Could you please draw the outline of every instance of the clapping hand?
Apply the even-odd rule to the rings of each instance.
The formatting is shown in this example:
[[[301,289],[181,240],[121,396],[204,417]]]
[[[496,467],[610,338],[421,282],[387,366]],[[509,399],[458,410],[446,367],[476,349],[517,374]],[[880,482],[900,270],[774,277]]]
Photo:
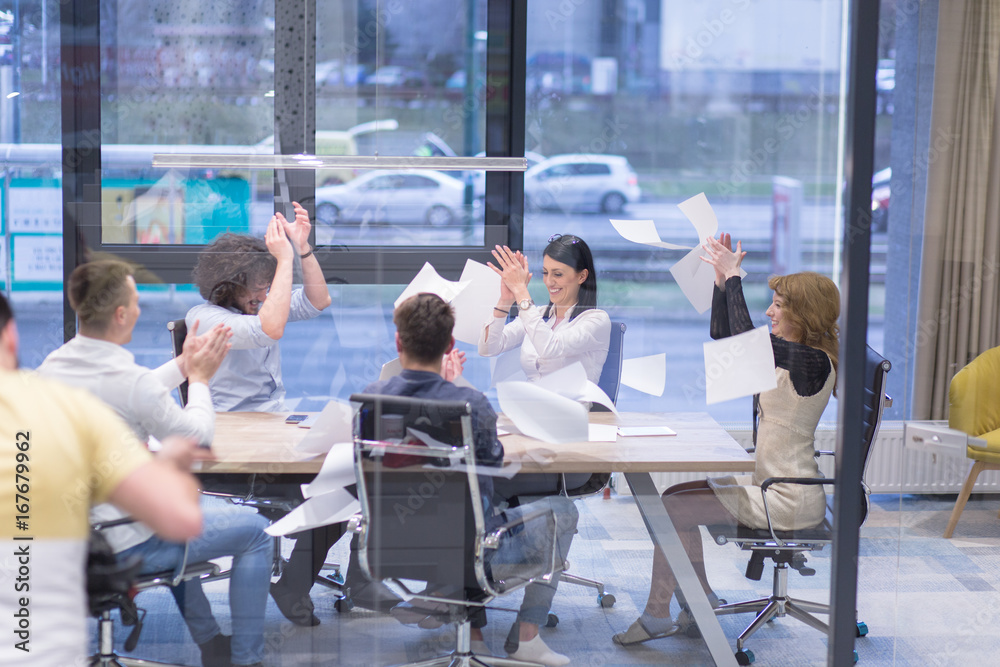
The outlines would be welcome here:
[[[527,286],[531,279],[533,274],[529,271],[527,258],[519,251],[512,251],[509,247],[497,245],[492,253],[497,262],[497,266],[488,262],[488,266],[501,277],[501,302],[508,306],[519,298],[527,298]]]
[[[466,357],[465,353],[454,348],[450,352],[444,355],[442,363],[442,369],[441,374],[444,379],[450,382],[453,381],[462,374]]]
[[[731,277],[739,276],[741,263],[746,254],[742,249],[741,242],[737,242],[735,253],[732,249],[731,235],[727,233],[720,233],[719,240],[709,236],[703,246],[707,254],[700,258],[715,268],[716,283],[720,288],[724,287],[726,280]]]

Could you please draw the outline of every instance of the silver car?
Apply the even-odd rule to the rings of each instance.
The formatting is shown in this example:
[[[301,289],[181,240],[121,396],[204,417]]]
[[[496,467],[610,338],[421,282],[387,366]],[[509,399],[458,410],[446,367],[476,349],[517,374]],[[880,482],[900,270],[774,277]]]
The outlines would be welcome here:
[[[465,186],[460,180],[439,172],[422,170],[380,170],[368,172],[347,183],[316,188],[316,217],[319,224],[328,225],[349,222],[363,223],[368,222],[427,224],[434,226],[445,226],[461,220]]]
[[[528,169],[524,176],[525,209],[596,210],[613,214],[621,212],[627,204],[637,202],[641,195],[637,176],[625,157],[599,154],[566,154],[552,157]]]

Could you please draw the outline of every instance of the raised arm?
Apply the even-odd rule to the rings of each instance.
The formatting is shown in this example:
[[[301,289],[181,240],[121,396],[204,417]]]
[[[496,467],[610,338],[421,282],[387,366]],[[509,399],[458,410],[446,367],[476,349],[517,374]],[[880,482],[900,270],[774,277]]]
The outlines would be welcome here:
[[[270,221],[265,236],[265,242],[269,251],[277,259],[277,268],[267,296],[259,310],[258,315],[264,333],[273,340],[278,340],[282,337],[289,314],[293,276],[292,271],[294,256],[294,251],[289,242],[286,232],[287,221],[278,212]]]
[[[307,210],[297,202],[292,202],[295,213],[294,221],[289,223],[278,213],[279,218],[283,223],[289,238],[295,246],[301,260],[303,276],[303,283],[305,294],[310,303],[318,310],[322,310],[330,305],[331,299],[324,275],[316,257],[308,242],[311,225]]]

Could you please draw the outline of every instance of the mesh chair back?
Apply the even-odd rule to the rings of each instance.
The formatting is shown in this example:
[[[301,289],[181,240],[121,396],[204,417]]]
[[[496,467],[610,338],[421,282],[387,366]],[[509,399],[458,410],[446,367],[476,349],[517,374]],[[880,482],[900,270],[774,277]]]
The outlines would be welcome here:
[[[180,319],[167,322],[167,328],[170,333],[172,352],[175,359],[183,353],[183,344],[187,334],[187,329],[185,319]],[[178,387],[181,405],[186,406],[188,395],[188,381],[184,380]]]

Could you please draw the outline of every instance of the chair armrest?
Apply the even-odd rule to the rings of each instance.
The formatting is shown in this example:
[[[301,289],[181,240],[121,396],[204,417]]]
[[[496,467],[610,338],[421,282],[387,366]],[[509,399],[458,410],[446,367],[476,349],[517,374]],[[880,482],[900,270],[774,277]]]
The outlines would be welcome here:
[[[763,481],[761,485],[761,493],[768,525],[768,529],[773,539],[778,546],[784,546],[785,542],[777,536],[774,530],[769,510],[766,493],[768,488],[773,484],[783,483],[807,486],[832,484],[836,483],[836,478],[809,478],[787,477],[778,477],[774,478],[768,478]]]
[[[120,526],[135,523],[136,519],[129,517],[120,517],[122,518],[106,521],[93,523],[91,526],[94,530],[101,531]]]
[[[504,524],[492,531],[484,535],[483,542],[483,547],[489,549],[499,549],[501,537],[515,528],[533,519],[546,515],[549,511],[545,509],[539,509],[523,516],[516,520],[508,522]]]

